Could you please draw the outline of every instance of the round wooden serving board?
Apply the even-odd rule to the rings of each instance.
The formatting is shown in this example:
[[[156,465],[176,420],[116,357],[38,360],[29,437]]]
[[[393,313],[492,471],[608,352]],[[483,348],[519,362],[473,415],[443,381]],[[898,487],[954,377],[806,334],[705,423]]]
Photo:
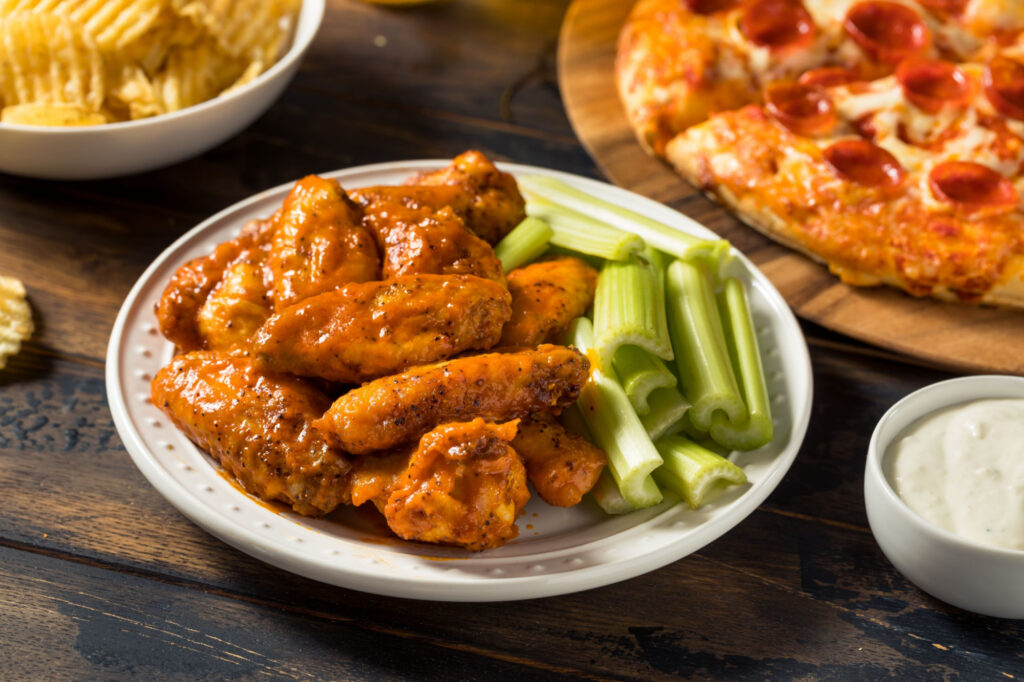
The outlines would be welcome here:
[[[636,140],[621,108],[614,82],[613,67],[617,35],[635,0],[575,0],[570,7],[561,30],[558,57],[559,81],[567,112],[577,135],[611,182],[661,201],[693,217],[732,242],[769,277],[798,315],[831,329],[937,365],[963,371],[1024,374],[1024,312],[945,303],[915,298],[890,288],[853,288],[838,281],[825,267],[762,236],[740,222],[720,206],[702,195],[661,161],[648,155]]]

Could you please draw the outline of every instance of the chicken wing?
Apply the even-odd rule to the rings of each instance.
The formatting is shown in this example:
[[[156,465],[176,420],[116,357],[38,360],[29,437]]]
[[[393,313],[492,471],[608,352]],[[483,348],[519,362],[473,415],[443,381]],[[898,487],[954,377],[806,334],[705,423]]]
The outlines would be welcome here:
[[[569,433],[549,414],[536,414],[520,422],[518,433],[511,444],[523,460],[529,480],[544,501],[554,506],[569,507],[579,503],[583,495],[590,491],[596,483],[607,461],[607,454],[583,437]]]
[[[251,222],[236,238],[220,244],[208,255],[191,260],[176,271],[164,291],[155,309],[160,330],[166,338],[185,351],[207,347],[204,331],[200,329],[199,314],[214,290],[235,264],[244,268],[257,267],[266,259],[276,224],[276,215],[271,219]],[[248,273],[239,272],[234,275],[235,283],[229,287],[230,294],[227,298],[249,301],[266,299],[268,307],[272,300],[268,287],[261,278],[251,280]],[[208,311],[208,321],[205,333],[211,333],[213,319],[230,321],[231,317],[225,311],[234,307],[225,299],[216,311]],[[239,277],[245,280],[246,285],[255,285],[254,289],[240,296],[238,291]]]
[[[227,350],[247,345],[254,334],[273,312],[273,294],[265,266],[269,250],[266,245],[262,248],[251,250],[228,266],[196,314],[196,325],[206,350]]]
[[[247,359],[213,351],[197,351],[179,356],[158,372],[152,383],[152,400],[190,439],[216,459],[251,493],[265,500],[276,500],[288,504],[298,513],[315,516],[325,514],[348,499],[349,460],[345,454],[327,444],[321,434],[310,427],[311,421],[323,414],[330,402],[328,397],[301,379],[262,373]]]
[[[475,552],[499,546],[518,536],[515,519],[530,498],[524,465],[509,443],[516,435],[516,422],[489,424],[478,418],[470,422],[443,424],[424,435],[401,473],[387,491],[383,510],[388,526],[402,539],[456,545]]]
[[[504,272],[491,246],[471,232],[449,201],[461,195],[447,187],[374,187],[353,191],[352,195],[364,208],[364,223],[375,236],[377,245],[383,255],[382,273],[384,278],[415,274],[471,274],[504,283]]]
[[[560,342],[572,321],[583,314],[593,301],[598,275],[596,270],[577,258],[563,257],[557,259],[538,262],[511,271],[508,275],[508,287],[512,297],[512,315],[502,332],[500,344],[504,346],[534,346],[546,342]]]
[[[276,310],[280,310],[310,296],[335,289],[350,282],[363,282],[380,279],[380,260],[374,238],[362,223],[361,208],[348,197],[337,182],[311,175],[297,182],[283,203],[278,226],[274,234],[269,266],[273,274]]]
[[[362,454],[389,449],[412,442],[439,424],[481,417],[493,421],[503,421],[526,416],[533,412],[560,408],[574,401],[588,377],[589,363],[585,356],[568,347],[545,345],[534,350],[476,355],[411,369],[399,374],[378,379],[350,391],[336,400],[323,418],[314,423],[337,446],[351,453]]]
[[[457,275],[415,275],[382,282],[355,283],[309,298],[274,315],[258,332],[253,345],[258,365],[267,369],[346,383],[357,383],[397,372],[413,366],[445,359],[466,350],[490,348],[496,343],[510,314],[510,294],[499,283],[473,276]]]
[[[512,175],[498,170],[486,156],[477,151],[470,150],[456,157],[450,165],[439,170],[414,176],[407,181],[406,185],[449,186],[460,188],[465,196],[470,198],[468,204],[459,210],[467,225],[475,234],[491,244],[496,244],[526,217],[524,200]]]

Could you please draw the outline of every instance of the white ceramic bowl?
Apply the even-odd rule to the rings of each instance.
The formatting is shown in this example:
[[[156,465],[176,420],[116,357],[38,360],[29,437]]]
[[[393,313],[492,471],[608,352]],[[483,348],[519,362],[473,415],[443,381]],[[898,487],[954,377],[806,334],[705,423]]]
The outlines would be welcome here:
[[[992,398],[1024,398],[1024,378],[990,375],[965,377],[937,383],[914,392],[896,403],[880,420],[870,441],[866,463],[864,493],[869,525],[881,549],[894,566],[921,589],[954,606],[986,615],[1007,618],[1024,618],[1024,551],[1000,548],[964,539],[936,525],[913,511],[896,493],[885,474],[887,452],[891,443],[913,422],[940,409],[968,401]]]
[[[325,0],[303,0],[292,45],[279,61],[253,81],[233,92],[176,112],[145,119],[94,126],[64,128],[0,123],[0,171],[20,175],[47,179],[80,180],[119,176],[159,168],[199,154],[232,136],[247,126],[268,109],[293,77],[305,52],[315,36],[322,21],[325,9]]]

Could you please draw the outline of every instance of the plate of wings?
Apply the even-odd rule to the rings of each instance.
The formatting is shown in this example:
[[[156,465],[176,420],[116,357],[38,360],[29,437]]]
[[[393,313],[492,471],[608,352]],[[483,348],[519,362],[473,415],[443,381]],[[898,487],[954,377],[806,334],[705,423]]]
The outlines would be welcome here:
[[[731,489],[696,511],[675,500],[623,515],[609,516],[586,494],[605,464],[602,451],[560,426],[557,416],[587,382],[589,361],[574,348],[558,345],[565,327],[589,305],[596,273],[569,257],[549,257],[505,274],[492,247],[526,215],[516,176],[548,175],[681,230],[712,239],[711,231],[661,204],[595,180],[531,166],[496,164],[472,150],[450,160],[394,162],[340,170],[267,190],[213,216],[177,240],[141,276],[120,310],[108,348],[106,382],[113,419],[128,452],[149,482],[187,518],[232,546],[274,566],[327,583],[388,596],[455,601],[515,600],[569,593],[605,585],[653,570],[699,550],[747,517],[779,484],[800,448],[811,415],[812,381],[807,348],[797,321],[772,284],[740,254],[734,264],[748,289],[772,403],[776,437],[761,449],[730,456],[746,472],[749,484]]]

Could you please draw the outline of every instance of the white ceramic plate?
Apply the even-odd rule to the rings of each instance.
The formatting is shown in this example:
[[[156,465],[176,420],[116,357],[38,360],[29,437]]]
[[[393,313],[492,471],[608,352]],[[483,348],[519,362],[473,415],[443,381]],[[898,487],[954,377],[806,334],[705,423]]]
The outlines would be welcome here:
[[[292,185],[271,189],[222,211],[181,237],[150,266],[130,292],[114,325],[107,355],[106,382],[114,422],[133,460],[152,485],[188,518],[231,545],[263,561],[307,577],[348,588],[398,597],[459,601],[490,601],[524,599],[574,592],[630,578],[678,560],[713,541],[749,515],[781,481],[798,452],[808,424],[812,397],[811,369],[806,345],[798,324],[781,296],[758,270],[741,256],[735,264],[736,274],[747,281],[776,420],[775,441],[759,450],[734,457],[751,480],[697,511],[671,503],[617,517],[606,516],[591,500],[571,509],[552,508],[534,496],[519,519],[520,538],[502,547],[475,554],[457,549],[394,540],[372,515],[350,507],[319,520],[274,510],[248,496],[225,478],[213,460],[189,442],[149,400],[150,379],[172,356],[173,347],[158,334],[153,308],[174,270],[189,259],[209,252],[216,244],[235,235],[248,220],[272,214]],[[503,165],[510,173],[552,175],[585,190],[688,232],[712,238],[714,234],[688,218],[660,204],[614,186],[568,174],[520,165]],[[410,161],[352,168],[328,174],[346,187],[400,183],[412,173],[445,165],[447,161]]]

